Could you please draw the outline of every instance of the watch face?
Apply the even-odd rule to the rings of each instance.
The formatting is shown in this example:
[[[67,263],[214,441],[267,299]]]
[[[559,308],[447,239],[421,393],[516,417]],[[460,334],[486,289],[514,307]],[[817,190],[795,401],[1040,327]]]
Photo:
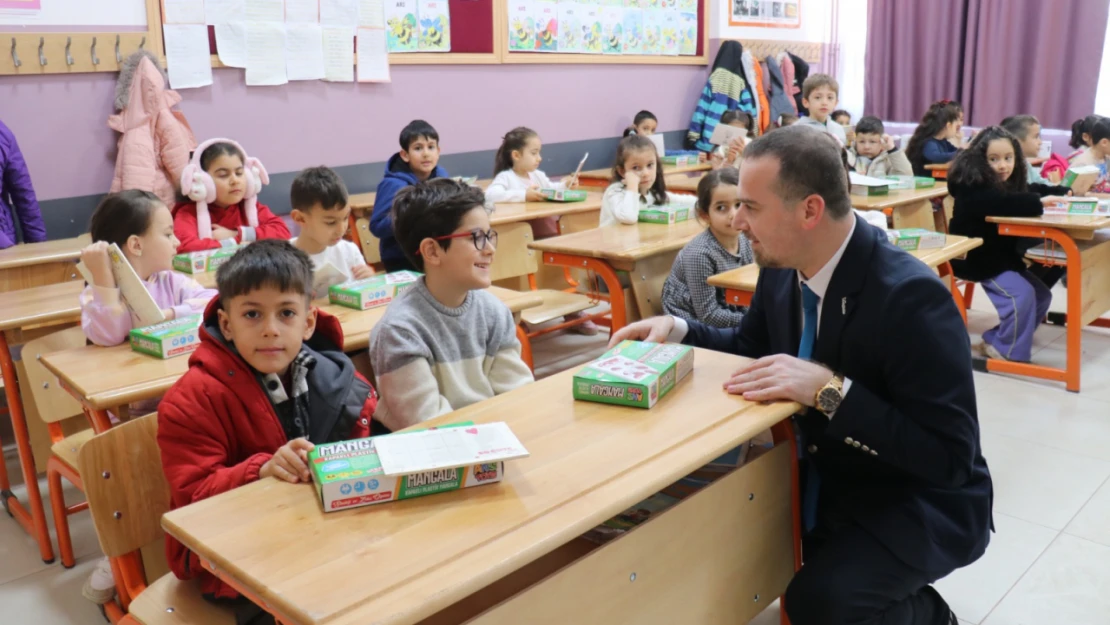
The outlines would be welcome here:
[[[836,410],[841,402],[842,398],[841,392],[835,388],[829,387],[822,389],[817,398],[818,409],[826,413],[832,412]]]

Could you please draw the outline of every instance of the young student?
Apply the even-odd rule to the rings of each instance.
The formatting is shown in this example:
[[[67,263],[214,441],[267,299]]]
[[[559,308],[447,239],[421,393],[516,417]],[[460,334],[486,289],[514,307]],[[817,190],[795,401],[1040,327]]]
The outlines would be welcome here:
[[[924,168],[926,164],[948,163],[954,159],[960,148],[952,141],[960,141],[963,116],[962,107],[957,103],[947,99],[933,103],[923,116],[906,146],[905,153],[912,166],[914,175],[919,176],[931,176],[930,172]]]
[[[41,242],[46,240],[46,232],[40,209],[27,166],[15,137],[11,130],[0,120],[0,250],[15,245],[19,240],[16,235],[16,222],[13,216],[18,218],[23,243]]]
[[[400,193],[394,205],[395,232],[400,247],[424,277],[393,301],[370,335],[369,355],[383,397],[378,417],[389,429],[397,430],[511,390],[533,381],[533,376],[521,357],[521,347],[510,310],[486,290],[491,284],[490,267],[495,252],[497,235],[490,225],[482,190],[448,179],[419,184]]]
[[[1088,191],[1091,193],[1110,194],[1110,118],[1100,117],[1085,136],[1089,135],[1090,145],[1087,149],[1073,159],[1070,164],[1074,166],[1094,165],[1098,167],[1100,171],[1098,178]]]
[[[895,147],[893,138],[887,134],[881,120],[874,116],[865,116],[860,119],[855,128],[855,145],[847,151],[849,164],[855,172],[868,176],[879,177],[890,175],[913,175],[912,167],[904,152]]]
[[[640,135],[630,135],[619,142],[610,186],[604,191],[598,226],[603,227],[619,224],[637,224],[640,209],[648,206],[670,204],[693,207],[697,198],[687,195],[678,195],[667,192],[656,147],[647,137]]]
[[[838,102],[838,95],[839,87],[837,81],[829,75],[819,73],[811,75],[804,81],[802,89],[804,106],[809,110],[809,116],[799,119],[798,123],[815,127],[828,133],[838,140],[841,146],[845,146],[847,142],[844,127],[830,118]]]
[[[522,202],[543,201],[544,197],[540,190],[545,188],[562,189],[577,188],[577,180],[573,177],[554,183],[540,170],[542,143],[539,136],[534,130],[524,127],[518,127],[506,134],[495,156],[495,177],[485,192],[486,202],[490,205],[505,202]],[[549,217],[529,221],[535,241],[560,235],[558,217]],[[588,321],[569,327],[570,331],[586,335],[595,335],[601,330],[593,321]],[[584,312],[569,314],[563,319],[570,321],[586,316]]]
[[[448,172],[438,165],[440,150],[438,132],[425,120],[414,120],[403,128],[400,135],[400,151],[389,159],[384,176],[378,185],[370,225],[371,233],[380,240],[380,256],[386,271],[411,270],[415,268],[402,252],[394,236],[392,207],[395,196],[401,189],[431,179],[448,177]]]
[[[1046,315],[1051,299],[1051,292],[1043,282],[1027,269],[1023,259],[1025,249],[1012,238],[999,235],[998,226],[985,220],[990,216],[1034,217],[1043,214],[1044,206],[1060,201],[1069,189],[1028,183],[1026,172],[1021,166],[1021,146],[1015,137],[1001,127],[993,126],[982,130],[956,158],[948,174],[948,189],[955,201],[950,226],[951,234],[983,238],[983,245],[969,252],[965,259],[952,261],[954,273],[959,278],[980,282],[1001,317],[999,325],[985,332],[980,349],[989,358],[1026,362],[1030,361],[1034,331]]]
[[[1091,146],[1091,133],[1095,125],[1102,116],[1096,115],[1089,115],[1085,117],[1077,120],[1073,123],[1071,128],[1072,132],[1069,144],[1074,150],[1067,158],[1069,162],[1080,155]]]
[[[1045,185],[1053,184],[1041,175],[1039,171],[1029,160],[1037,157],[1042,146],[1041,133],[1041,126],[1038,119],[1031,115],[1017,115],[1003,119],[1000,125],[1017,138],[1022,149],[1022,159],[1026,165],[1028,182]]]
[[[834,122],[842,126],[846,136],[845,146],[851,146],[854,144],[856,131],[851,122],[851,115],[848,111],[841,109],[836,109],[830,116]]]
[[[737,197],[738,173],[736,169],[728,167],[707,173],[698,184],[696,214],[709,227],[688,243],[679,253],[661,291],[664,313],[722,328],[733,327],[739,324],[745,310],[726,303],[723,290],[708,285],[707,280],[712,276],[755,261],[749,240],[733,226],[733,220],[741,204]]]
[[[658,126],[658,121],[655,115],[649,111],[645,110],[640,110],[634,117],[632,125],[625,129],[623,136],[626,137],[632,134],[638,134],[646,136],[655,134]]]
[[[715,149],[710,158],[710,162],[713,169],[718,169],[729,166],[737,169],[742,158],[742,153],[751,135],[751,130],[754,123],[752,116],[748,113],[737,109],[730,109],[722,114],[719,123],[747,130],[747,137],[738,137],[734,139],[727,145],[720,145]]]
[[[265,239],[240,250],[216,272],[219,295],[206,309],[198,349],[189,356],[189,370],[167,393],[158,410],[158,441],[173,510],[266,477],[311,486],[306,454],[317,444],[369,436],[378,396],[342,351],[342,328],[336,318],[310,305],[313,271],[309,257],[286,241]],[[167,535],[166,552],[170,567],[180,579],[198,578],[203,595],[212,599],[236,599],[238,593],[204,570],[195,554]],[[245,599],[235,608],[253,609]]]
[[[292,219],[300,228],[299,235],[290,242],[309,256],[315,270],[329,264],[344,274],[346,280],[367,278],[374,275],[374,270],[368,266],[358,246],[343,238],[348,229],[350,209],[347,190],[341,178],[330,168],[321,166],[304,169],[292,182],[291,193]]]
[[[114,277],[108,251],[110,244],[117,245],[168,320],[202,312],[217,291],[202,287],[188,275],[172,271],[172,261],[177,249],[178,241],[174,234],[174,222],[169,210],[155,194],[146,191],[128,190],[104,196],[91,217],[90,230],[93,243],[82,250],[81,257],[93,280],[82,292],[80,298],[82,328],[86,337],[96,345],[112,346],[124,343],[137,321],[122,298]],[[115,595],[115,583],[108,558],[103,558],[83,587],[83,595],[94,603],[105,604]],[[158,400],[131,405],[132,414],[145,414],[157,408]]]
[[[289,239],[291,235],[285,223],[265,206],[257,201],[257,196],[263,185],[269,182],[268,174],[258,159],[246,156],[245,150],[237,143],[228,139],[211,139],[198,146],[182,174],[182,192],[185,197],[173,210],[175,235],[180,239],[178,253],[216,249],[267,238]]]

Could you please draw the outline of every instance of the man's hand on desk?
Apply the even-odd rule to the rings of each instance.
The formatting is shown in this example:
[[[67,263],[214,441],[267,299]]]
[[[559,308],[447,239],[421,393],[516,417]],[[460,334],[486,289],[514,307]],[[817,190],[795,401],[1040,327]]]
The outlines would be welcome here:
[[[763,402],[784,400],[796,402],[808,407],[814,407],[817,392],[831,380],[834,373],[822,365],[783,354],[778,354],[759,359],[734,373],[732,377],[724,383],[725,390],[731,394],[740,394],[748,401]]]
[[[609,344],[609,349],[624,340],[634,340],[658,343],[665,343],[675,325],[675,319],[669,315],[662,315],[633,323],[622,328],[613,334]]]

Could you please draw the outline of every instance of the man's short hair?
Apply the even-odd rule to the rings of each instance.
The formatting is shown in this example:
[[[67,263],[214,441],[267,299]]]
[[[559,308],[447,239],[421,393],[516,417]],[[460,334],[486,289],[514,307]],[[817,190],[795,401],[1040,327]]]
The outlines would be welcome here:
[[[1016,115],[1003,119],[1000,125],[1020,140],[1024,140],[1028,136],[1030,128],[1035,125],[1040,125],[1039,119],[1032,115]]]
[[[408,151],[412,143],[421,138],[435,140],[438,144],[439,138],[438,133],[432,125],[423,120],[418,119],[412,121],[403,128],[400,134],[399,141],[402,150]]]
[[[438,178],[404,188],[397,193],[392,207],[394,235],[406,258],[420,271],[424,271],[424,260],[418,251],[423,239],[440,237],[453,234],[467,213],[476,208],[484,207],[485,195],[481,189],[459,181],[445,178]],[[451,239],[438,242],[446,250],[452,243]]]
[[[346,186],[336,172],[328,167],[320,166],[305,169],[300,172],[292,183],[290,192],[292,208],[302,211],[306,211],[318,204],[326,210],[346,207],[348,200],[348,194]]]
[[[865,116],[858,121],[855,127],[855,131],[857,135],[862,134],[877,134],[882,135],[886,131],[882,121],[877,116]]]
[[[839,92],[839,86],[837,81],[830,75],[821,73],[817,73],[809,76],[804,80],[802,88],[803,98],[808,99],[814,90],[821,87],[829,87],[837,96]]]
[[[749,143],[744,152],[745,162],[765,157],[774,157],[779,163],[779,172],[775,184],[775,192],[786,202],[796,202],[814,194],[821,196],[825,201],[826,209],[835,220],[840,220],[851,212],[848,183],[841,154],[842,148],[830,135],[813,127],[797,124],[768,133]]]
[[[232,298],[244,295],[268,286],[281,292],[301,294],[309,299],[313,284],[313,264],[307,254],[283,239],[265,239],[252,243],[241,249],[217,270],[216,279],[220,301],[226,307]]]

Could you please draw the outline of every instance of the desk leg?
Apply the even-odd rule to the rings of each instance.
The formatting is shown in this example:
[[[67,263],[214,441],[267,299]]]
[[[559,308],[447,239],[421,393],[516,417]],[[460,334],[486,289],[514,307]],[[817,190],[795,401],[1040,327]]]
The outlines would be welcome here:
[[[792,450],[790,464],[791,499],[794,553],[794,569],[796,573],[802,566],[802,551],[801,547],[802,533],[801,508],[800,476],[796,442],[792,419],[788,418],[771,427],[772,439],[776,446],[785,444],[790,446]],[[791,625],[785,609],[785,595],[780,600],[780,625]]]
[[[936,223],[933,216],[933,209],[931,201],[925,200],[919,202],[893,207],[892,220],[895,229],[920,228],[931,231],[936,230]]]
[[[958,288],[957,281],[949,262],[945,262],[937,267],[939,275],[942,279],[948,276],[949,286],[958,309],[966,326],[968,322],[967,316],[967,312],[964,299]]]
[[[624,291],[616,271],[606,262],[599,259],[573,255],[543,252],[543,263],[551,265],[556,265],[593,271],[601,278],[608,288],[611,308],[611,332],[615,332],[627,324],[627,315],[624,297]]]
[[[6,511],[30,534],[35,538],[39,545],[41,559],[48,564],[53,563],[54,557],[50,535],[46,524],[45,513],[37,479],[37,471],[35,466],[13,361],[10,352],[6,333],[0,332],[0,372],[5,382],[5,395],[12,424],[28,498],[29,510],[23,506],[10,490],[10,485],[5,466],[0,477],[0,498]]]
[[[725,289],[725,298],[728,303],[734,306],[750,306],[754,292],[750,291],[735,289]]]

